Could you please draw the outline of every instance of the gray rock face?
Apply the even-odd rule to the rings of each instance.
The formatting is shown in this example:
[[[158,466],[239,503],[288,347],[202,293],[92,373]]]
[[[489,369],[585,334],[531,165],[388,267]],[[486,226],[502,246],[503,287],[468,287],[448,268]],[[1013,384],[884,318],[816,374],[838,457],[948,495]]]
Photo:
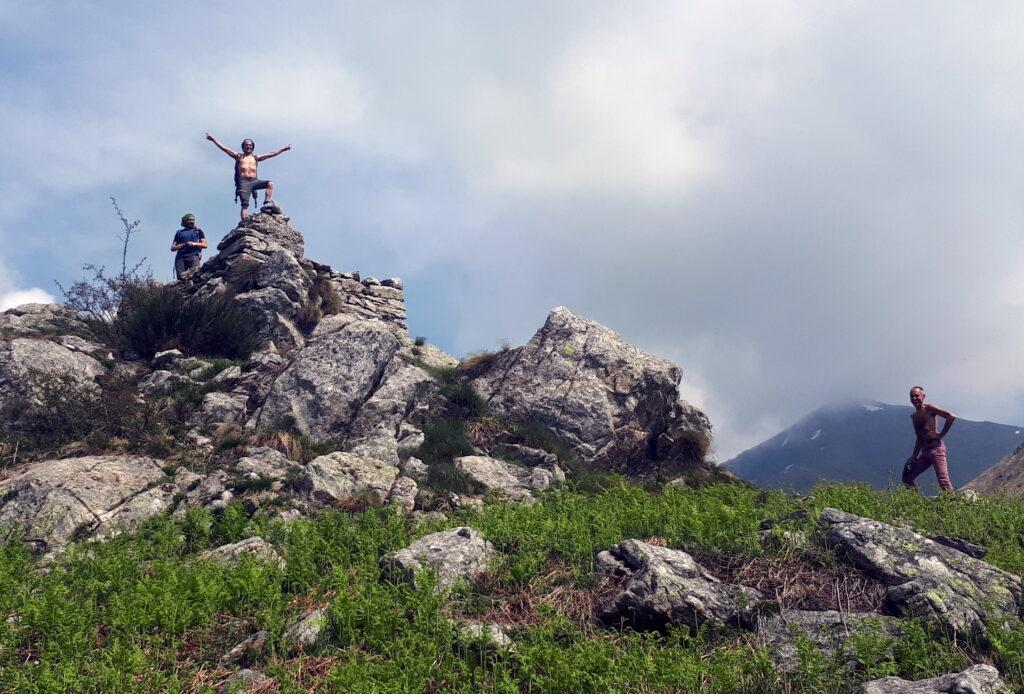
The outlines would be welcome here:
[[[398,474],[398,468],[378,460],[344,452],[335,452],[315,459],[305,468],[300,486],[314,498],[323,502],[337,501],[362,493],[374,493],[382,502],[386,499]]]
[[[601,614],[601,619],[608,624],[629,623],[639,629],[661,629],[670,625],[695,628],[705,623],[732,626],[748,626],[752,624],[756,608],[763,598],[756,590],[724,583],[709,573],[685,552],[656,546],[637,540],[627,540],[598,557],[598,567],[629,576],[628,585]]]
[[[551,312],[545,324],[526,345],[498,356],[490,368],[472,382],[496,413],[521,421],[536,420],[552,428],[586,460],[630,474],[639,474],[689,469],[703,460],[704,451],[700,441],[709,441],[711,425],[703,413],[679,401],[680,369],[670,362],[647,355],[622,340],[610,329],[559,306]]]
[[[820,651],[830,659],[843,649],[850,636],[861,634],[876,634],[894,637],[900,633],[898,619],[876,615],[822,611],[783,610],[777,615],[761,615],[757,621],[757,633],[759,644],[765,646],[767,652],[777,667],[785,671],[796,670],[800,665],[796,634],[802,634]]]
[[[84,334],[88,332],[87,326],[74,311],[62,304],[45,304],[31,303],[22,305],[0,312],[0,333],[7,333],[22,336]]]
[[[492,623],[465,622],[457,624],[457,630],[464,639],[474,642],[482,642],[486,649],[497,652],[516,652],[515,643],[502,628],[498,623]]]
[[[155,487],[164,477],[160,460],[138,456],[108,455],[35,462],[20,473],[0,483],[0,526],[24,528],[24,538],[46,552],[58,551],[71,540],[101,533],[110,533],[119,528],[131,529],[142,520],[170,508],[173,492]]]
[[[945,675],[924,680],[910,681],[895,677],[888,677],[866,683],[857,689],[854,694],[1010,694],[1011,690],[1006,685],[995,668],[987,665],[975,665],[960,673]]]
[[[39,405],[47,387],[69,387],[75,389],[96,389],[95,378],[105,372],[103,366],[94,358],[48,340],[25,338],[17,338],[9,340],[0,340],[0,424],[16,429],[26,417],[31,416],[32,408]]]
[[[414,457],[409,457],[400,465],[401,474],[412,479],[418,483],[425,483],[429,475],[429,467],[422,461]]]
[[[454,459],[454,467],[482,485],[489,491],[497,491],[512,500],[529,502],[533,500],[533,496],[530,490],[531,471],[506,462],[485,456],[465,456]]]
[[[820,522],[826,529],[826,542],[841,549],[857,568],[890,586],[886,595],[888,606],[899,613],[933,620],[959,633],[981,633],[984,618],[1001,621],[1018,620],[1024,609],[1024,582],[1021,578],[916,533],[827,507],[821,513]]]
[[[221,664],[230,665],[245,664],[263,652],[268,644],[269,634],[266,630],[260,630],[234,646],[231,650],[224,654],[220,660]]]
[[[220,469],[210,473],[197,484],[193,484],[173,514],[174,518],[183,518],[189,508],[209,506],[215,508],[224,506],[232,499],[232,493],[226,489],[228,476],[226,470]]]
[[[348,321],[334,330],[315,333],[304,348],[296,351],[292,361],[275,381],[255,421],[259,427],[292,429],[320,439],[344,434],[356,419],[363,404],[368,401],[379,387],[386,370],[399,348],[399,341],[390,328],[378,321]]]
[[[273,546],[261,537],[252,537],[233,543],[224,545],[201,553],[199,557],[224,564],[237,564],[243,556],[250,555],[265,562],[283,566],[283,561]]]
[[[485,570],[488,562],[495,553],[494,547],[476,531],[468,527],[460,527],[430,534],[414,542],[405,548],[385,555],[381,561],[382,569],[400,577],[415,586],[418,572],[427,569],[433,570],[437,578],[436,588],[438,592],[448,592],[460,579],[471,579]]]

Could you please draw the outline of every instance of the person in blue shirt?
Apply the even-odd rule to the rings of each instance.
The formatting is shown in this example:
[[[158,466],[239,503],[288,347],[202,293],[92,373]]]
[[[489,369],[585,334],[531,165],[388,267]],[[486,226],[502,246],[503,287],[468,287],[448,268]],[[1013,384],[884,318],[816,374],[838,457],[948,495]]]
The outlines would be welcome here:
[[[175,260],[175,269],[176,275],[179,280],[189,271],[200,266],[202,249],[207,248],[207,242],[203,231],[195,224],[195,216],[191,213],[187,213],[181,219],[182,228],[176,232],[170,251],[177,253]]]

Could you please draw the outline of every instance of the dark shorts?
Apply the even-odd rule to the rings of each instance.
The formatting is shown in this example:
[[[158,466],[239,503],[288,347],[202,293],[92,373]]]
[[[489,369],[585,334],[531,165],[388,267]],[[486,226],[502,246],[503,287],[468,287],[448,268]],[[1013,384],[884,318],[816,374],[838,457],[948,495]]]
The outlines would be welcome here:
[[[254,191],[266,189],[270,182],[265,180],[257,179],[249,180],[241,179],[239,183],[236,193],[240,200],[242,208],[248,208],[250,203],[250,196],[253,195]]]
[[[201,254],[196,253],[194,254],[178,255],[175,260],[175,270],[177,278],[181,280],[182,274],[201,265]]]

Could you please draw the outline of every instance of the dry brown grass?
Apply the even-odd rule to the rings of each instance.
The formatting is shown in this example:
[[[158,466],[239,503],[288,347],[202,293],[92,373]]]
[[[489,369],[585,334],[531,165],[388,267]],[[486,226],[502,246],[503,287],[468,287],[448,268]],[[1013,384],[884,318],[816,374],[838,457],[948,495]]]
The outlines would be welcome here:
[[[722,554],[703,553],[694,555],[696,560],[720,580],[753,588],[784,609],[820,610],[835,610],[847,612],[882,612],[886,586],[863,575],[851,567],[840,565],[826,566],[807,556],[794,553],[748,558],[735,557]]]
[[[475,446],[486,447],[490,447],[495,445],[499,442],[501,438],[509,433],[505,424],[497,418],[484,416],[470,421],[466,423],[466,433],[468,438]]]
[[[510,351],[510,347],[506,344],[500,347],[497,351],[482,351],[471,354],[464,358],[459,364],[457,368],[461,371],[471,380],[488,372],[494,365],[497,359]]]
[[[474,609],[471,614],[457,604],[453,605],[454,615],[482,622],[494,622],[504,627],[515,628],[536,625],[542,621],[541,609],[544,605],[567,617],[589,635],[598,628],[595,617],[601,607],[607,605],[622,588],[624,579],[610,576],[598,576],[592,585],[584,587],[575,584],[568,564],[550,559],[539,574],[524,587],[514,588],[493,573],[485,573],[474,582],[474,592],[485,601],[484,610]]]
[[[295,435],[288,432],[280,431],[273,431],[269,432],[258,432],[254,438],[254,444],[271,448],[278,451],[291,460],[299,462],[303,461],[305,455],[301,440]]]

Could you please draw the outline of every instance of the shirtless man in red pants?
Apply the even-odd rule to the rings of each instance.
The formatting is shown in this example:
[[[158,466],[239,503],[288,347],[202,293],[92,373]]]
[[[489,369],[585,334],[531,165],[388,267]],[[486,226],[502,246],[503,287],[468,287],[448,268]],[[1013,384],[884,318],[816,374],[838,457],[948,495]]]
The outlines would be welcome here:
[[[904,466],[902,477],[903,484],[916,490],[914,480],[929,467],[934,467],[939,486],[943,491],[954,491],[949,478],[946,457],[946,449],[943,439],[950,429],[956,419],[954,414],[935,405],[925,402],[925,392],[919,385],[910,390],[910,399],[915,411],[911,416],[916,435],[916,440],[913,453]],[[944,425],[940,433],[937,429],[936,420],[938,416],[944,418]]]

